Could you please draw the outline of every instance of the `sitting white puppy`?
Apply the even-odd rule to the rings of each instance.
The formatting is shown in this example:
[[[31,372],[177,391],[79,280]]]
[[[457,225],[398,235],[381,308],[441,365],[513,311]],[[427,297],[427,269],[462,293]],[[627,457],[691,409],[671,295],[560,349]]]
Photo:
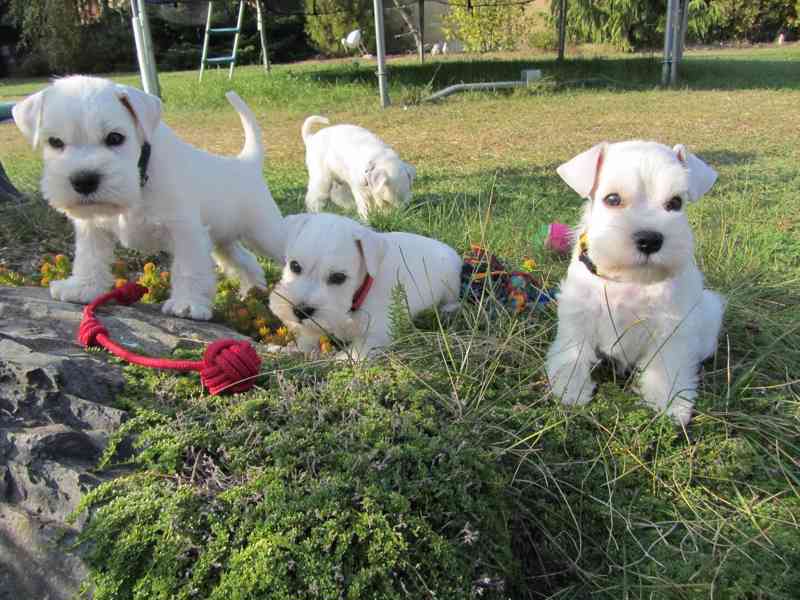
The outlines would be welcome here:
[[[270,296],[270,307],[295,336],[298,348],[307,353],[318,351],[320,335],[334,336],[350,345],[338,358],[364,359],[373,349],[388,345],[390,341],[389,311],[394,287],[399,284],[404,288],[411,317],[428,308],[442,306],[448,311],[459,306],[461,259],[452,248],[436,240],[408,233],[378,233],[348,218],[324,213],[292,215],[286,218],[288,232],[285,265],[281,279]]]
[[[265,286],[264,274],[255,257],[241,244],[240,239],[273,259],[281,260],[285,241],[281,215],[263,179],[261,133],[252,113],[233,91],[226,96],[239,113],[245,134],[245,144],[238,157],[219,157],[197,149],[180,140],[161,120],[161,101],[155,96],[101,78],[77,76],[56,80],[54,84],[13,107],[15,123],[33,146],[44,145],[43,194],[52,206],[72,218],[77,236],[73,276],[50,284],[51,295],[58,300],[87,303],[114,283],[110,268],[116,238],[127,247],[149,252],[167,250],[173,254],[171,298],[163,305],[164,313],[204,320],[210,318],[216,283],[213,255],[225,271],[238,275],[243,287]]]
[[[383,210],[408,203],[416,170],[413,166],[403,161],[393,149],[368,130],[354,125],[338,125],[325,128],[312,135],[311,130],[313,125],[330,123],[325,117],[311,116],[306,119],[302,127],[302,137],[306,147],[306,163],[309,175],[309,182],[306,197],[306,208],[312,212],[320,212],[329,198],[342,207],[350,209],[355,207],[363,220],[367,220],[369,211],[375,209]]]
[[[610,358],[617,367],[640,370],[637,388],[648,405],[667,412],[678,423],[687,424],[691,419],[701,361],[715,353],[725,303],[719,295],[703,288],[703,278],[695,262],[693,237],[684,208],[705,194],[717,178],[716,172],[678,144],[672,149],[654,142],[632,141],[613,144],[601,143],[557,168],[564,181],[587,201],[580,225],[576,229],[577,242],[567,274],[558,297],[558,333],[548,353],[546,366],[552,389],[567,405],[588,403],[595,386],[591,379],[591,368],[603,357]]]

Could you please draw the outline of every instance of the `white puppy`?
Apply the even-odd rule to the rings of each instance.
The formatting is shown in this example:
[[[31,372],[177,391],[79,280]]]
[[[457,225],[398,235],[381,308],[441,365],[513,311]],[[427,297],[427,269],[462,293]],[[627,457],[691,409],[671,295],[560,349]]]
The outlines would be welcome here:
[[[567,405],[588,403],[595,386],[591,379],[591,368],[603,357],[610,358],[617,367],[640,370],[637,387],[647,404],[665,412],[682,425],[691,420],[700,362],[715,352],[725,303],[719,295],[703,288],[703,278],[694,260],[694,241],[685,211],[686,205],[704,196],[717,178],[716,172],[680,145],[671,148],[652,142],[632,141],[613,144],[601,143],[557,168],[564,181],[587,201],[580,225],[576,229],[577,241],[569,268],[558,298],[558,334],[548,353],[546,368],[553,390]]]
[[[302,127],[302,137],[306,147],[306,162],[309,175],[309,182],[306,197],[306,208],[312,212],[319,212],[329,198],[344,208],[356,208],[361,218],[366,220],[370,210],[377,209],[382,210],[408,203],[411,197],[411,188],[417,169],[402,160],[394,150],[375,135],[364,128],[352,125],[338,125],[325,128],[312,135],[311,128],[316,124],[329,124],[328,119],[318,116],[311,116],[306,119]]]
[[[165,313],[197,319],[209,319],[216,282],[212,253],[224,270],[238,275],[243,287],[265,286],[263,271],[252,254],[242,245],[241,240],[275,260],[281,259],[285,242],[281,215],[263,179],[261,133],[252,113],[233,91],[226,96],[239,113],[245,134],[245,145],[238,157],[219,157],[197,149],[180,140],[161,120],[161,100],[136,89],[95,77],[75,76],[56,80],[53,85],[17,104],[13,110],[15,122],[34,147],[44,145],[43,194],[52,206],[73,218],[76,234],[76,251],[72,277],[51,283],[51,295],[58,300],[86,303],[109,288],[114,280],[110,268],[116,238],[127,247],[149,252],[167,250],[173,254],[171,298],[162,306]]]
[[[404,288],[412,317],[425,309],[440,306],[449,311],[458,306],[462,260],[452,248],[436,240],[408,233],[378,233],[348,218],[324,213],[292,215],[286,218],[287,230],[286,264],[279,282],[270,297],[270,308],[295,335],[299,349],[305,352],[316,352],[321,335],[331,335],[349,344],[349,349],[339,356],[359,360],[366,357],[371,350],[387,345],[390,341],[389,311],[394,287],[399,284]]]

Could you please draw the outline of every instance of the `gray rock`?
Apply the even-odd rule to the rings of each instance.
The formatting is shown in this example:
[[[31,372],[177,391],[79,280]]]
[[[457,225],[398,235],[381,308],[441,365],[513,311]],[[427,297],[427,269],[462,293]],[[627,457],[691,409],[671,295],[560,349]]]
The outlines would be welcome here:
[[[83,306],[51,300],[47,289],[40,288],[0,288],[0,600],[72,599],[87,572],[73,543],[83,521],[67,524],[66,517],[75,509],[83,494],[107,476],[93,470],[110,434],[125,420],[125,412],[114,406],[123,385],[122,367],[103,352],[87,352],[74,340]],[[175,350],[227,337],[243,337],[220,325],[165,317],[156,306],[139,304],[132,307],[112,305],[97,312],[113,339],[138,352],[156,356],[168,356]]]

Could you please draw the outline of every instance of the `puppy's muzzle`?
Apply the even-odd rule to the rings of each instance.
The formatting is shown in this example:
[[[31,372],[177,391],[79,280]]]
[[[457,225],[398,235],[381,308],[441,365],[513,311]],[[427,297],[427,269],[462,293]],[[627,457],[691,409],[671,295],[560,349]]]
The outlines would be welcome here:
[[[70,176],[69,180],[74,190],[80,194],[85,195],[89,195],[97,191],[102,176],[98,173],[93,171],[81,171]]]
[[[313,316],[315,312],[315,308],[310,306],[302,305],[298,305],[293,308],[293,313],[298,320],[302,321]]]
[[[656,231],[648,230],[642,230],[634,233],[633,236],[634,243],[639,251],[646,255],[650,255],[659,251],[662,247],[664,238],[662,234]]]

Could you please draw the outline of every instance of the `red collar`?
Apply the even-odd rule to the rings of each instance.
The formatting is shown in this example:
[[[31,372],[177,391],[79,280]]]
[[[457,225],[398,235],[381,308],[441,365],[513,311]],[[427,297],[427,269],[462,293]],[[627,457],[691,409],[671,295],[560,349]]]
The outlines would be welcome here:
[[[371,275],[367,274],[364,279],[362,284],[356,292],[353,297],[351,308],[351,312],[358,310],[363,304],[367,296],[374,281]]]

